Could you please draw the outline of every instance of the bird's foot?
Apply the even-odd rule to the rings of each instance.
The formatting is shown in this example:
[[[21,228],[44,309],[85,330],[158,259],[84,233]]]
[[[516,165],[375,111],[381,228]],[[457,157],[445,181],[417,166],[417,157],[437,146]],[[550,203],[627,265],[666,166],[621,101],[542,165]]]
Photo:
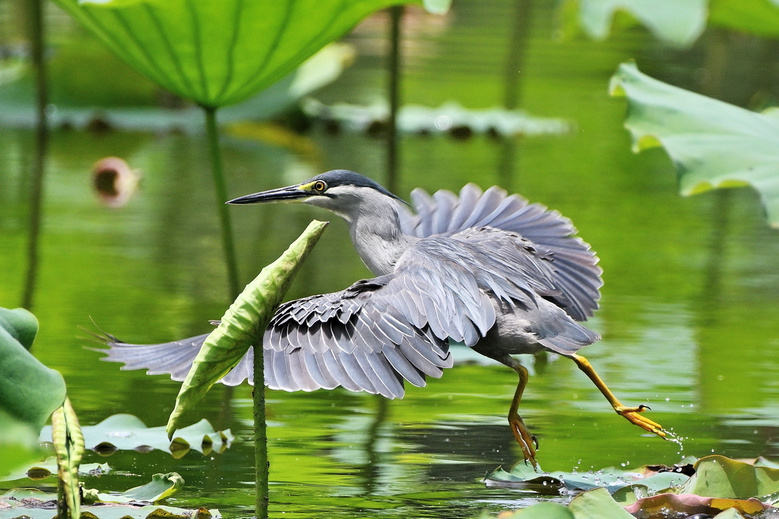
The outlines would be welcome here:
[[[632,423],[651,433],[658,435],[662,438],[667,439],[668,433],[661,425],[646,417],[642,413],[650,408],[645,405],[640,405],[636,407],[628,407],[620,405],[614,407],[615,411]]]
[[[538,464],[535,458],[535,455],[538,448],[538,443],[536,438],[529,430],[519,415],[513,414],[508,419],[511,430],[522,450],[525,462],[530,462],[536,471],[538,471]]]

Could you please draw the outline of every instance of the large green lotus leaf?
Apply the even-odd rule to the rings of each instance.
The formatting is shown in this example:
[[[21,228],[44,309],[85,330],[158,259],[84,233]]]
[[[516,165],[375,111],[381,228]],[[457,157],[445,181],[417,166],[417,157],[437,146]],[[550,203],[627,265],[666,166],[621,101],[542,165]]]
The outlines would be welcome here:
[[[0,387],[0,444],[4,436],[3,432],[14,420],[29,424],[37,430],[41,428],[54,410],[63,404],[65,397],[65,383],[60,373],[43,365],[28,350],[37,332],[38,325],[37,320],[30,312],[22,309],[10,310],[0,308]]]
[[[219,107],[241,101],[285,76],[328,43],[340,37],[371,12],[393,5],[405,3],[409,0],[108,0],[54,0],[64,9],[107,44],[113,51],[133,67],[166,89],[207,107]]]
[[[671,157],[679,175],[681,193],[686,196],[715,188],[751,185],[759,192],[772,226],[779,226],[779,111],[775,110],[757,113],[669,85],[641,73],[633,63],[623,63],[611,80],[610,90],[612,95],[627,96],[628,110],[625,126],[631,131],[635,151],[661,145]]]
[[[602,39],[608,37],[615,14],[620,11],[628,13],[652,32],[659,39],[682,46],[690,45],[698,38],[705,28],[706,24],[708,0],[578,0],[579,8],[579,22],[584,31],[593,38]]]
[[[86,447],[105,454],[118,450],[128,450],[145,451],[156,449],[170,452],[176,457],[182,457],[190,448],[209,455],[212,451],[221,452],[228,447],[233,438],[230,431],[217,431],[207,420],[203,419],[192,425],[178,430],[173,442],[167,438],[164,426],[148,427],[136,416],[128,414],[115,414],[92,426],[85,426],[81,428]],[[46,426],[41,433],[41,442],[51,438],[51,428]]]
[[[695,465],[696,472],[679,490],[680,494],[695,494],[707,497],[737,499],[761,498],[779,492],[779,469],[763,466],[757,466],[717,455],[713,455],[700,459]]]
[[[225,313],[216,329],[207,337],[181,387],[167,425],[168,437],[172,436],[184,412],[195,404],[214,384],[228,373],[241,359],[251,346],[260,344],[265,329],[300,266],[320,237],[328,222],[313,221],[295,242],[273,263],[265,267],[255,279],[249,283]],[[255,347],[255,354],[262,350]],[[258,387],[263,386],[255,381]]]

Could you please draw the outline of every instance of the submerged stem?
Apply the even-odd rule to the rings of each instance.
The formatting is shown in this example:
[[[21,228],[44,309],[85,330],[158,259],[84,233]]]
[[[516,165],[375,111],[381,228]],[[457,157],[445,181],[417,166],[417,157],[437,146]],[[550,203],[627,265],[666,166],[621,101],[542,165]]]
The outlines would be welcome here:
[[[225,204],[228,198],[219,145],[219,139],[216,120],[216,108],[203,106],[206,118],[207,137],[211,158],[212,172],[216,194],[217,204],[221,225],[223,246],[227,268],[230,293],[229,299],[233,300],[240,292],[239,280],[231,220],[228,208]]]
[[[265,400],[264,363],[262,346],[261,342],[254,345],[254,379],[253,402],[255,454],[255,470],[256,492],[255,513],[257,519],[264,519],[268,517],[269,492],[268,486],[269,472],[265,412]]]

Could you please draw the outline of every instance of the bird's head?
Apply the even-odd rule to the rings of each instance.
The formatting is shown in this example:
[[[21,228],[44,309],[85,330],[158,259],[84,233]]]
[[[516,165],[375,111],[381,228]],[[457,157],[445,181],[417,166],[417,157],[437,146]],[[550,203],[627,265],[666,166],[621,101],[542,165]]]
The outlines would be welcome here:
[[[374,181],[360,174],[346,170],[333,170],[321,174],[301,183],[289,186],[256,193],[240,197],[226,202],[230,204],[247,204],[273,202],[300,202],[327,209],[350,221],[355,217],[358,211],[364,212],[368,206],[399,202],[406,203]]]

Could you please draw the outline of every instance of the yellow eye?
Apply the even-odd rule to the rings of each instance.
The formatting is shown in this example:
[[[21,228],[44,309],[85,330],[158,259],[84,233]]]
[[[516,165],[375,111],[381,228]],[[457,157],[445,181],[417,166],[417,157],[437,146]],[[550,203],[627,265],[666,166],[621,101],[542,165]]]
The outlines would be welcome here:
[[[313,185],[313,190],[320,193],[325,191],[327,187],[326,183],[322,181],[316,181]]]

